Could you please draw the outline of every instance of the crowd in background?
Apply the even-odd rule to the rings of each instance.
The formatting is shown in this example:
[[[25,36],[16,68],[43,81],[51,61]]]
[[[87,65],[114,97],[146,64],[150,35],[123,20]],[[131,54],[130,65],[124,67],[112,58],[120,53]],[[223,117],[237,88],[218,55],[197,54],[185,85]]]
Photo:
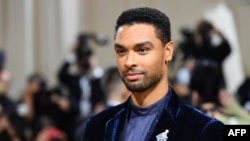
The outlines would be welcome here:
[[[228,57],[231,53],[232,49],[228,41],[220,31],[214,27],[212,23],[206,20],[200,20],[197,24],[193,30],[186,28],[182,28],[181,32],[184,38],[179,44],[178,47],[182,54],[182,62],[180,67],[176,73],[175,77],[171,79],[174,88],[179,96],[183,98],[183,100],[196,107],[208,114],[222,121],[226,124],[250,124],[249,105],[250,91],[249,78],[246,79],[240,86],[235,94],[229,93],[226,88],[227,88],[227,83],[223,71],[223,64]]]
[[[21,92],[21,97],[16,101],[11,100],[8,96],[8,86],[11,78],[9,72],[5,70],[4,65],[5,53],[1,50],[0,61],[0,140],[9,141],[76,141],[80,140],[84,129],[85,121],[88,117],[101,111],[125,101],[129,97],[129,92],[125,87],[120,77],[116,66],[109,66],[105,68],[103,73],[95,69],[93,60],[95,55],[87,41],[94,37],[83,33],[78,36],[76,43],[72,46],[72,51],[66,58],[58,69],[58,84],[55,86],[49,86],[47,81],[41,72],[35,72],[28,77],[26,82],[26,86]],[[232,51],[230,45],[225,37],[209,22],[205,20],[200,20],[194,30],[185,28],[180,31],[184,38],[176,47],[180,51],[182,56],[181,65],[175,75],[170,80],[171,84],[181,98],[186,102],[196,107],[202,111],[222,121],[226,124],[250,124],[250,78],[246,79],[239,88],[236,94],[229,94],[226,90],[226,83],[222,67],[223,63]]]

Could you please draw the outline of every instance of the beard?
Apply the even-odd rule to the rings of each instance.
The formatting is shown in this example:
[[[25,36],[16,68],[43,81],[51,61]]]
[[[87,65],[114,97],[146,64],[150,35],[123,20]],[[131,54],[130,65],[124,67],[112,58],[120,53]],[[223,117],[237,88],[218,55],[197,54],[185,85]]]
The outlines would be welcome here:
[[[143,72],[144,76],[142,80],[143,81],[135,82],[126,82],[125,78],[124,77],[123,75],[122,79],[127,89],[132,92],[142,92],[150,88],[155,86],[155,85],[161,81],[163,74],[162,66],[159,65],[161,65],[160,62],[157,66],[152,69],[152,72],[144,71]],[[135,70],[130,70],[132,72],[134,71],[139,72]],[[140,72],[142,72],[141,70]]]

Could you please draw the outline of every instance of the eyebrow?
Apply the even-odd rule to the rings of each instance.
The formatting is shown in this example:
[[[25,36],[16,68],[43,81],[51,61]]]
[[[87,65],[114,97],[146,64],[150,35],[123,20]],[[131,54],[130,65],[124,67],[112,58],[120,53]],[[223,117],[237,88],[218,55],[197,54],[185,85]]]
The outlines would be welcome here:
[[[151,42],[147,41],[143,42],[142,42],[135,44],[135,46],[133,47],[137,48],[142,47],[147,45],[148,46],[152,47],[153,45]],[[116,43],[114,46],[116,48],[124,48],[124,46]]]
[[[121,45],[116,43],[114,46],[114,48],[125,48]]]
[[[151,42],[147,41],[143,42],[142,42],[135,45],[135,47],[142,47],[148,45],[146,46],[151,46],[152,48],[153,44]]]

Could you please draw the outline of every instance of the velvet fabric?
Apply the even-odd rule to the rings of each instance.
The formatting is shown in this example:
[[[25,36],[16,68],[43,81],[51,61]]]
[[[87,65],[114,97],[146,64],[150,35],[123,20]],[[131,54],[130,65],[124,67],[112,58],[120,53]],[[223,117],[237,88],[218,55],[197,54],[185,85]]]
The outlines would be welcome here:
[[[171,88],[168,93],[170,96],[170,100],[168,104],[165,104],[164,109],[162,113],[158,122],[151,130],[151,136],[147,141],[156,141],[156,136],[163,132],[167,129],[169,130],[168,137],[168,141],[224,141],[224,124],[220,121],[208,116],[195,108],[189,105],[182,102]],[[129,101],[127,100],[126,102],[117,106],[108,109],[88,119],[83,137],[83,141],[121,141],[121,137],[124,126],[129,116],[130,110]]]

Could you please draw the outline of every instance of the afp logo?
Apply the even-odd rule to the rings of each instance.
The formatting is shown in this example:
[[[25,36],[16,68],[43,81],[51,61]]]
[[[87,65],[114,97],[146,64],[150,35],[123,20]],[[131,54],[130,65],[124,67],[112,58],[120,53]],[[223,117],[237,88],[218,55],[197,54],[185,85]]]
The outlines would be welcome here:
[[[249,141],[250,133],[250,125],[225,125],[224,128],[224,135],[225,141],[235,139],[239,139],[240,141],[244,141],[248,139],[248,141]]]
[[[228,135],[229,136],[244,136],[246,133],[246,129],[230,129]]]

